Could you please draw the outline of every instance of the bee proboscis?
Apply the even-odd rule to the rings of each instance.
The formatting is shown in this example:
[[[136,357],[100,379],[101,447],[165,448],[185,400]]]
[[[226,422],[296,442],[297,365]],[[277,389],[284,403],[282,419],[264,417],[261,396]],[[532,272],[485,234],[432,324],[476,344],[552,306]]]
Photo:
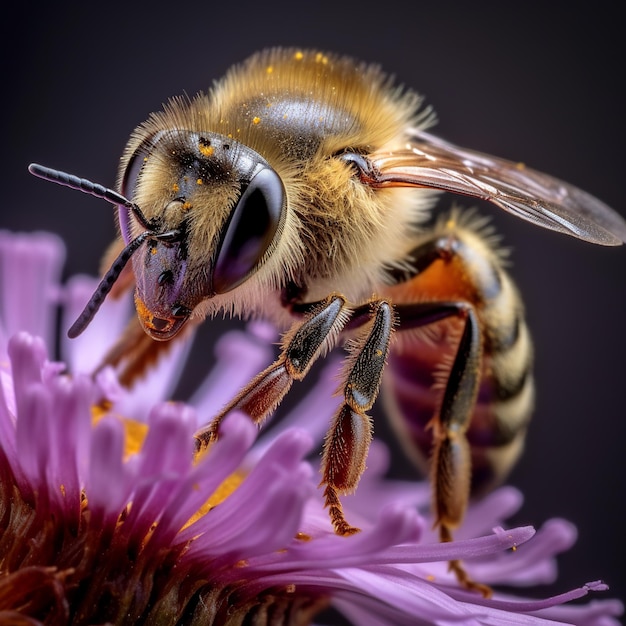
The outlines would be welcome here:
[[[410,456],[432,476],[434,513],[441,540],[448,541],[463,518],[469,497],[504,479],[521,452],[533,405],[532,344],[519,294],[503,264],[503,254],[485,220],[459,208],[429,223],[439,190],[487,200],[524,220],[597,244],[611,246],[626,242],[626,222],[612,209],[578,188],[520,164],[455,146],[426,132],[434,118],[415,93],[396,88],[379,68],[317,51],[272,48],[234,67],[210,92],[188,99],[176,98],[135,130],[121,159],[117,191],[39,165],[30,166],[34,174],[101,197],[118,206],[119,237],[107,254],[108,271],[69,335],[81,333],[108,294],[134,286],[137,316],[105,361],[119,367],[121,379],[129,385],[184,327],[220,312],[267,317],[285,331],[279,358],[245,387],[196,438],[200,449],[219,436],[220,421],[236,407],[260,424],[277,407],[294,382],[305,377],[314,362],[345,338],[349,354],[342,375],[343,403],[334,416],[325,441],[321,468],[325,502],[337,534],[356,532],[345,518],[339,497],[355,489],[364,470],[372,429],[368,414],[384,381],[386,408]],[[462,585],[489,594],[487,587],[471,580],[459,562],[450,563]]]

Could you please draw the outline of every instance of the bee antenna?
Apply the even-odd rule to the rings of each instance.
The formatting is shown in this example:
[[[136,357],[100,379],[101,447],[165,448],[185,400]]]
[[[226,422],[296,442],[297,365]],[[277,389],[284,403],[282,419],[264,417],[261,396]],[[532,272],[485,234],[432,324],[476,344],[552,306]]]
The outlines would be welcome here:
[[[83,332],[92,320],[124,268],[132,256],[142,244],[148,236],[152,234],[149,230],[142,233],[130,242],[120,253],[104,276],[80,315],[68,331],[67,336],[72,339],[75,338]]]
[[[28,167],[29,172],[34,175],[47,181],[53,182],[94,196],[105,200],[115,205],[120,205],[130,209],[141,226],[147,230],[151,230],[149,223],[138,206],[119,193],[114,190],[97,183],[91,181],[62,171],[50,168],[35,163],[31,163]]]

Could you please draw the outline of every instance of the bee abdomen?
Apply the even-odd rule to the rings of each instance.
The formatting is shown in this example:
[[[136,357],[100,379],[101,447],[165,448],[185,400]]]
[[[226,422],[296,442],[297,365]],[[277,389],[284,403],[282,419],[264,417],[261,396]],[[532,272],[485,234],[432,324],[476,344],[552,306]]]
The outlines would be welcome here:
[[[476,406],[467,435],[472,451],[472,491],[476,493],[497,484],[506,477],[522,451],[527,425],[533,412],[535,390],[533,372],[533,350],[529,331],[520,305],[510,312],[507,320],[501,320],[499,315],[491,317],[488,302],[483,315],[484,333],[485,337],[483,375]],[[510,288],[514,289],[509,277],[503,274]],[[500,302],[493,306],[500,308],[504,305]]]

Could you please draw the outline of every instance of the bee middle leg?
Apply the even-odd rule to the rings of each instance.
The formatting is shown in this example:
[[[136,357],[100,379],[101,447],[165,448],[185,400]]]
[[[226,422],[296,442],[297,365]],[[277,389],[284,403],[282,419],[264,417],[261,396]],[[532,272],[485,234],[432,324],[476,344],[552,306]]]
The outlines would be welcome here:
[[[354,325],[365,325],[366,332],[351,343],[352,356],[348,361],[348,368],[343,389],[344,401],[334,416],[325,440],[321,469],[323,478],[320,484],[325,485],[324,497],[336,534],[347,535],[358,532],[358,528],[351,526],[345,519],[339,495],[353,493],[365,469],[365,464],[372,436],[371,418],[366,414],[375,402],[379,390],[394,323],[393,307],[383,299],[367,304],[352,320]]]

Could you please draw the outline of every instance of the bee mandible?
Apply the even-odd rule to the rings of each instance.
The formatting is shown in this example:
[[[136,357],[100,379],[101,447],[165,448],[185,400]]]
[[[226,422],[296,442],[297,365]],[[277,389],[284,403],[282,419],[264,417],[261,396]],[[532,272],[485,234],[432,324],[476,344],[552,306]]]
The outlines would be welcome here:
[[[105,361],[121,368],[122,379],[130,385],[180,331],[218,313],[268,318],[285,331],[278,359],[256,377],[196,437],[199,450],[218,438],[221,419],[232,409],[241,409],[259,426],[318,359],[344,340],[348,353],[340,379],[343,402],[333,418],[325,440],[321,468],[325,502],[337,534],[346,535],[357,531],[345,518],[339,496],[354,491],[365,468],[372,427],[369,415],[384,378],[385,406],[410,456],[431,475],[434,513],[441,540],[448,541],[463,519],[469,497],[503,480],[520,454],[533,406],[532,345],[520,297],[503,264],[503,255],[485,221],[460,208],[429,222],[441,191],[487,200],[523,220],[600,245],[613,246],[626,241],[626,223],[616,212],[580,189],[520,164],[455,146],[427,132],[435,118],[416,93],[396,86],[378,67],[315,51],[271,48],[232,68],[209,92],[190,99],[175,98],[133,132],[121,160],[116,191],[58,171],[32,164],[31,173],[108,200],[118,207],[119,237],[106,257],[109,270],[69,334],[74,337],[86,327],[107,295],[134,286],[137,316]],[[470,579],[460,562],[450,564],[462,585],[488,594],[488,588]]]

